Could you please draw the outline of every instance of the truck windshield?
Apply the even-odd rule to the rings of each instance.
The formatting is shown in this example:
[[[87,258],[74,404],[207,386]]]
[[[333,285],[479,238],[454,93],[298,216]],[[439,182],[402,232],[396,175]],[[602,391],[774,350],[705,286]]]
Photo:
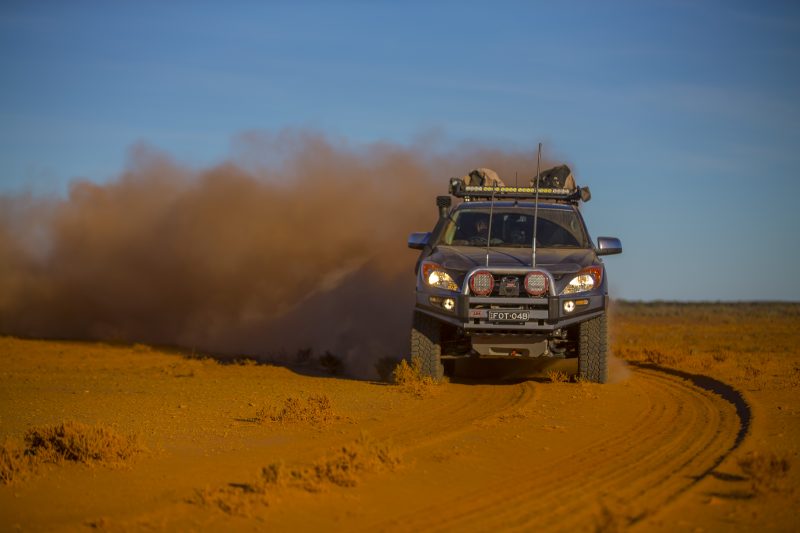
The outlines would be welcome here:
[[[589,246],[584,227],[577,213],[573,210],[544,208],[540,207],[538,211],[537,236],[537,247],[564,247],[585,248]],[[492,214],[491,246],[518,247],[532,247],[534,211],[510,210],[500,210],[496,208]],[[458,246],[486,246],[489,226],[489,210],[464,209],[456,212],[444,233],[443,244]]]

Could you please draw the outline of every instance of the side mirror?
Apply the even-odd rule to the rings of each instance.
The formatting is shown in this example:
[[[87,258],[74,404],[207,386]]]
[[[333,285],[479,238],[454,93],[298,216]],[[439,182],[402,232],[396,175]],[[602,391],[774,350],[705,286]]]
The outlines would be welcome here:
[[[412,249],[416,249],[423,250],[428,243],[430,239],[431,233],[429,232],[420,232],[416,233],[411,233],[408,239],[408,247]]]
[[[619,239],[614,237],[597,237],[597,255],[607,255],[618,254],[622,253],[622,247],[621,243]]]

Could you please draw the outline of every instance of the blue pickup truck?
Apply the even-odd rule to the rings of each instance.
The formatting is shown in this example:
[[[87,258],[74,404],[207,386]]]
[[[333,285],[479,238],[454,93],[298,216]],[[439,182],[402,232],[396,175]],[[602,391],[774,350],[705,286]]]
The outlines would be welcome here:
[[[409,235],[408,246],[421,251],[416,267],[416,299],[411,332],[410,355],[418,358],[425,373],[436,379],[444,375],[444,361],[465,357],[518,358],[542,357],[577,358],[580,379],[603,383],[607,380],[607,338],[608,276],[601,256],[623,252],[619,239],[611,237],[590,238],[579,206],[592,197],[587,187],[577,187],[568,166],[563,165],[538,173],[530,187],[507,187],[487,169],[479,169],[462,178],[452,178],[449,183],[449,195],[436,197],[439,217],[433,231]],[[454,196],[459,204],[452,206]]]

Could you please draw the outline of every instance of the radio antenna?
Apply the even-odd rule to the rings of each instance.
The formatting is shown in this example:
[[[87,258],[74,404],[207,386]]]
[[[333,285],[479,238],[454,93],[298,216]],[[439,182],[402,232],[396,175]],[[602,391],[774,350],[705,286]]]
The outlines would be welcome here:
[[[490,245],[491,241],[492,227],[493,211],[494,201],[497,184],[495,184],[492,191],[489,218],[487,239],[486,252],[486,266],[488,269],[489,265]]]
[[[542,143],[538,142],[537,165],[537,170],[535,188],[536,193],[535,196],[535,202],[533,226],[532,251],[532,262],[531,264],[532,268],[536,268],[536,245],[537,237],[538,215],[540,170]]]

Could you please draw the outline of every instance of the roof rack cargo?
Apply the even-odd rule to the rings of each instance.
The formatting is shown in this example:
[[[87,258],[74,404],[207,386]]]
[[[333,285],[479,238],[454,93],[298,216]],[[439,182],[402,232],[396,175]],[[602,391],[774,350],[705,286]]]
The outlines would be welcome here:
[[[539,187],[507,187],[494,170],[479,168],[460,178],[451,178],[449,184],[449,193],[454,196],[468,201],[481,198],[496,198],[533,199],[537,198],[563,201],[573,203],[580,201],[588,202],[592,196],[588,187],[577,187],[570,169],[567,165],[560,165],[541,172],[539,178]],[[531,180],[531,186],[535,181]]]

